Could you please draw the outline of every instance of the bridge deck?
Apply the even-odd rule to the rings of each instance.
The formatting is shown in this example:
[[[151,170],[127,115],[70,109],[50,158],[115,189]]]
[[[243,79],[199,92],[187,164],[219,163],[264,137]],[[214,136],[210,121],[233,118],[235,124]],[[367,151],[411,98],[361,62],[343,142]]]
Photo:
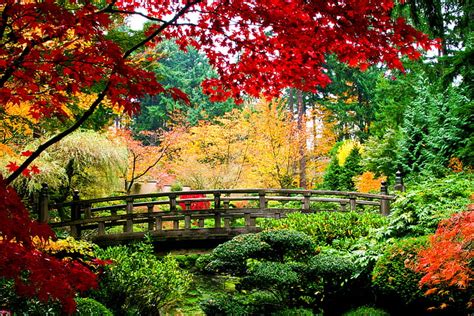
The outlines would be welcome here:
[[[47,192],[43,192],[40,204],[40,219],[44,222],[48,221],[52,227],[66,229],[76,238],[87,238],[103,245],[141,239],[147,234],[154,240],[158,242],[229,239],[239,234],[259,231],[258,220],[265,218],[278,218],[285,217],[287,213],[296,211],[309,212],[328,210],[345,212],[354,211],[378,210],[386,216],[389,212],[389,203],[395,196],[383,194],[366,194],[355,192],[323,191],[312,190],[239,189],[233,190],[182,191],[141,195],[133,195],[86,200],[80,200],[77,192],[72,202],[50,205],[47,196]],[[61,216],[49,219],[52,211],[56,211]]]

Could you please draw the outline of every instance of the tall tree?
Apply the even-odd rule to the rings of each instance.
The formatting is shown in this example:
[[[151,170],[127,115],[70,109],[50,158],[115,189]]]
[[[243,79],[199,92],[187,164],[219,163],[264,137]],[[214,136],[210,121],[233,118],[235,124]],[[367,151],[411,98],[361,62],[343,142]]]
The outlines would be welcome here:
[[[300,142],[299,147],[299,157],[300,155],[299,163],[299,187],[303,188],[307,188],[306,177],[306,158],[307,160],[306,154],[307,150],[306,137],[306,106],[302,91],[297,91],[297,127],[299,135]]]
[[[224,102],[211,102],[208,95],[202,93],[201,84],[205,79],[217,76],[209,64],[207,58],[193,47],[188,47],[186,51],[182,51],[173,41],[165,41],[159,45],[156,49],[158,53],[158,64],[155,71],[160,79],[160,81],[166,88],[176,87],[180,89],[189,96],[189,105],[181,100],[176,100],[169,96],[165,95],[146,96],[141,102],[141,112],[134,117],[133,124],[134,131],[163,129],[170,129],[170,122],[173,118],[173,113],[178,111],[185,116],[187,122],[192,125],[196,125],[201,120],[212,120],[215,116],[220,116],[229,111],[236,105],[231,99]]]

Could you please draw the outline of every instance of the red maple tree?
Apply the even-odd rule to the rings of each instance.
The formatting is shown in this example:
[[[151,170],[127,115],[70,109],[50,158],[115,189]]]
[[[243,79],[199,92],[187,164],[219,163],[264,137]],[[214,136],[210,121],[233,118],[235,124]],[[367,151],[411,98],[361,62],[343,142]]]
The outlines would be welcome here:
[[[50,238],[55,238],[53,231],[45,224],[40,224],[30,219],[28,212],[16,193],[11,187],[7,187],[0,175],[0,277],[14,280],[16,293],[21,296],[28,297],[37,297],[40,301],[47,302],[51,300],[61,302],[65,312],[72,314],[75,310],[76,304],[74,300],[76,293],[88,290],[97,286],[97,276],[86,266],[74,260],[62,260],[37,250],[32,239],[33,235],[45,242]]]
[[[7,179],[8,184],[21,174],[41,152],[79,127],[95,110],[105,98],[130,114],[139,110],[139,99],[146,94],[169,93],[178,99],[186,99],[185,95],[176,88],[165,89],[157,80],[153,72],[142,69],[139,64],[130,62],[130,57],[144,46],[153,46],[165,38],[175,38],[182,48],[191,45],[204,52],[217,71],[219,77],[206,80],[202,87],[217,100],[233,97],[238,99],[245,93],[256,96],[260,94],[277,95],[284,87],[293,87],[306,91],[313,91],[329,82],[324,64],[327,54],[334,54],[342,61],[352,66],[364,69],[370,64],[383,63],[392,68],[404,69],[400,60],[403,54],[415,59],[420,55],[418,48],[428,49],[434,42],[405,22],[402,18],[391,19],[394,0],[371,1],[367,0],[319,1],[285,0],[232,0],[220,1],[202,0],[154,1],[132,0],[108,0],[104,2],[68,0],[64,1],[46,0],[2,0],[0,24],[0,104],[16,104],[27,101],[31,104],[31,114],[38,118],[64,115],[63,105],[69,103],[76,92],[99,91],[89,108],[69,127],[43,144],[16,169]],[[146,15],[136,12],[137,8],[145,8],[149,19],[155,23],[142,38],[126,52],[106,36],[115,16]]]
[[[470,310],[474,308],[474,301],[471,295],[473,287],[472,282],[474,275],[472,268],[472,264],[474,257],[474,252],[472,248],[474,243],[474,211],[465,211],[454,215],[448,219],[441,221],[435,234],[430,237],[430,246],[426,249],[422,250],[418,255],[418,263],[414,269],[416,271],[425,274],[420,281],[420,286],[427,287],[426,295],[437,295],[443,300],[439,307],[443,309],[454,303],[460,304],[456,300],[457,294],[467,293],[463,306]]]

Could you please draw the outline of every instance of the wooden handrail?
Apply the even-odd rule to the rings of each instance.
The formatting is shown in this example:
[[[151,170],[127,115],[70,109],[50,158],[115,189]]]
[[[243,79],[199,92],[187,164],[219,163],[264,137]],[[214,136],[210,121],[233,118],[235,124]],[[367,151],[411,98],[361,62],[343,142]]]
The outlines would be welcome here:
[[[224,189],[222,190],[206,190],[167,192],[109,197],[96,199],[80,200],[77,190],[72,202],[54,204],[43,202],[42,219],[48,218],[50,209],[60,208],[64,211],[70,210],[70,219],[50,224],[54,228],[69,227],[71,235],[80,238],[83,231],[93,229],[97,232],[94,238],[104,239],[111,238],[117,239],[116,234],[109,234],[106,228],[115,227],[122,227],[121,235],[125,238],[131,238],[147,231],[152,234],[164,238],[169,235],[175,238],[193,238],[192,232],[198,230],[201,238],[206,230],[213,236],[232,236],[237,232],[257,230],[256,222],[257,218],[283,218],[287,213],[299,211],[312,212],[312,203],[334,203],[339,204],[339,208],[334,211],[355,211],[362,206],[379,206],[381,214],[388,215],[390,203],[396,196],[385,194],[373,194],[324,190],[268,189]],[[231,225],[237,218],[241,220],[246,230],[241,227],[237,229]],[[205,209],[192,209],[192,205],[203,201]],[[250,202],[244,207],[236,208],[232,202]],[[285,207],[287,202],[297,202],[300,206],[289,208]],[[143,224],[142,232],[136,232],[134,226]],[[283,202],[277,207],[268,202]],[[188,198],[189,195],[203,195],[198,198]],[[213,220],[213,224],[204,225],[206,220]],[[47,196],[47,192],[43,189],[42,196]],[[184,210],[179,210],[178,205],[184,206]],[[171,233],[177,231],[182,233]],[[112,205],[102,205],[108,203]]]

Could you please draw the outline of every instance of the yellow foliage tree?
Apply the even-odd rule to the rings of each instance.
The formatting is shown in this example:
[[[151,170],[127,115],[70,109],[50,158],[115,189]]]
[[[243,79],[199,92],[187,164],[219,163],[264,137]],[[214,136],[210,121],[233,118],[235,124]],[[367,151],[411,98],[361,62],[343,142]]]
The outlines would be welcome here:
[[[284,108],[282,101],[274,101],[270,102],[262,99],[254,104],[249,104],[240,110],[235,110],[218,119],[214,123],[202,122],[197,126],[190,128],[187,133],[183,134],[177,144],[178,149],[170,163],[170,169],[181,182],[188,184],[195,188],[224,188],[247,187],[290,187],[297,183],[297,174],[295,167],[300,156],[299,147],[300,142],[295,123]]]
[[[170,172],[174,173],[180,182],[190,185],[195,189],[214,188],[233,188],[239,185],[241,181],[243,173],[247,168],[249,128],[249,121],[241,120],[242,114],[239,110],[234,110],[217,119],[214,124],[207,122],[200,122],[197,126],[189,128],[186,133],[182,133],[173,147],[177,150],[170,160]]]
[[[337,156],[340,167],[344,165],[347,158],[351,152],[353,148],[357,146],[360,150],[361,147],[359,142],[349,139],[350,140],[345,140],[339,148],[337,152]]]
[[[329,154],[330,151],[334,146],[337,140],[337,136],[334,132],[334,128],[335,122],[330,120],[332,114],[324,105],[318,104],[314,104],[310,112],[311,124],[311,133],[309,133],[309,140],[310,146],[307,154],[308,158],[307,163],[307,174],[309,187],[314,187],[316,184],[321,182],[323,177],[324,171],[327,167],[330,161]]]
[[[251,127],[250,134],[251,143],[249,149],[249,154],[250,171],[247,177],[248,184],[252,184],[262,187],[278,187],[283,188],[294,187],[299,181],[296,168],[302,153],[306,153],[306,145],[304,151],[300,151],[300,147],[305,145],[306,134],[297,130],[297,122],[291,119],[289,113],[285,110],[283,101],[275,100],[271,102],[262,99],[252,107],[247,107],[243,112],[244,117],[248,117],[248,121]]]

